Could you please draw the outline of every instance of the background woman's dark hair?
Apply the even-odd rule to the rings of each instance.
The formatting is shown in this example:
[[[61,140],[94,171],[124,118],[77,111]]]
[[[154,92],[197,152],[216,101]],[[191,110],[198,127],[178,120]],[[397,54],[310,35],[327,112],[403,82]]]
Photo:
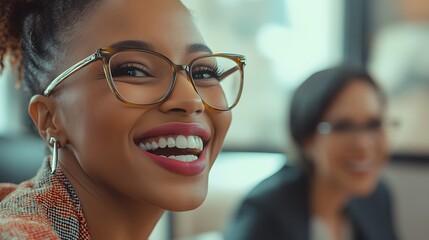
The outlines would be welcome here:
[[[379,93],[381,101],[385,102],[385,97],[379,86],[365,70],[360,68],[342,65],[316,72],[312,75],[300,85],[293,95],[290,107],[289,124],[292,139],[298,149],[299,159],[298,164],[308,172],[312,170],[312,166],[311,162],[305,154],[303,150],[304,143],[315,133],[317,125],[321,120],[327,109],[339,93],[343,89],[352,81],[358,79],[367,82],[373,86],[375,90]]]
[[[21,81],[22,76],[24,88],[30,96],[41,93],[48,83],[53,78],[52,74],[55,70],[56,64],[61,63],[61,57],[64,52],[64,46],[71,46],[67,41],[74,26],[85,18],[87,12],[99,2],[99,0],[1,0],[0,5],[0,70],[3,70],[3,60],[8,53],[11,57],[12,61],[16,63],[18,67],[20,75],[18,81]]]

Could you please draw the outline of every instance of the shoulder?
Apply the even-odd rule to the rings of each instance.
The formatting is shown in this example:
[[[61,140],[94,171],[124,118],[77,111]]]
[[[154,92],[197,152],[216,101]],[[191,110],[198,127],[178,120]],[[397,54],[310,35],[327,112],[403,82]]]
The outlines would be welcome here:
[[[298,169],[288,166],[284,166],[283,168],[257,185],[245,198],[240,205],[231,219],[225,230],[225,239],[230,240],[279,239],[307,239],[306,234],[308,211],[307,202],[307,182],[305,177]]]
[[[4,183],[0,183],[0,201],[1,201],[8,195],[13,192],[17,189],[17,185],[16,184]]]
[[[72,239],[77,239],[88,238],[89,235],[81,204],[73,188],[70,183],[62,172],[57,170],[55,174],[50,173],[48,164],[46,163],[35,177],[29,181],[21,183],[17,186],[10,186],[6,188],[7,195],[0,201],[0,231],[8,236],[0,235],[0,239],[52,239],[49,234],[57,234],[63,238]],[[23,235],[15,235],[21,233],[29,234],[30,237],[20,237]],[[38,234],[43,237],[32,237]]]
[[[374,190],[369,196],[357,198],[352,199],[349,203],[347,207],[352,215],[357,218],[361,218],[364,219],[370,217],[373,219],[377,219],[380,221],[385,221],[389,222],[391,220],[393,211],[392,206],[392,199],[390,189],[386,183],[380,181]]]
[[[381,200],[390,201],[391,197],[391,191],[389,185],[382,181],[380,181],[375,190],[373,194],[373,198]]]
[[[284,206],[297,200],[303,200],[305,199],[308,186],[307,180],[305,176],[302,171],[295,167],[288,166],[284,166],[277,172],[260,183],[246,196],[246,200],[252,202],[256,204],[261,204],[275,207],[279,204]]]
[[[346,209],[350,218],[355,226],[357,233],[363,236],[372,236],[372,239],[397,239],[393,220],[391,199],[389,187],[383,182],[379,182],[379,183],[374,190],[369,196],[351,200]]]
[[[245,198],[240,207],[244,211],[254,211],[259,216],[264,215],[272,219],[276,219],[286,225],[291,226],[295,225],[292,221],[305,222],[308,215],[308,194],[309,196],[308,189],[309,188],[307,176],[297,167],[285,166],[280,170],[257,185]]]
[[[383,209],[387,207],[390,207],[391,197],[391,192],[389,187],[385,182],[381,181],[377,184],[377,185],[374,190],[370,195],[366,197],[353,199],[351,202],[351,205],[359,205],[362,207],[366,206],[368,208],[379,208],[381,207]]]
[[[2,198],[0,202],[0,216],[15,216],[24,215],[24,213],[30,213],[37,212],[37,210],[40,206],[38,199],[38,190],[33,188],[33,181],[27,181],[18,185],[6,184],[1,184],[0,188],[0,192],[2,192]]]
[[[0,216],[0,239],[60,239],[56,234],[51,228],[48,224],[45,224],[36,220],[29,220],[18,218],[4,217]]]
[[[38,231],[44,229],[44,226],[50,226],[49,221],[44,210],[38,194],[37,193],[37,189],[33,189],[33,185],[31,181],[21,183],[20,185],[9,185],[2,184],[1,188],[3,193],[5,193],[4,197],[0,202],[0,232],[9,234],[10,236],[14,236],[18,233],[35,232],[32,230]]]

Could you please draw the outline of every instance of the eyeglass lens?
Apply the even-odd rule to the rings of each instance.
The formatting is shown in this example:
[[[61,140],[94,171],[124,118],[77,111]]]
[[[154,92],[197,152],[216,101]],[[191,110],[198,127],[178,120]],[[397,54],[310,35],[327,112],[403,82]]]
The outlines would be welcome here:
[[[172,86],[175,70],[173,65],[161,56],[149,52],[131,51],[123,51],[112,56],[109,63],[111,75],[114,86],[123,99],[129,102],[137,104],[149,104],[157,102],[163,99],[167,94]],[[221,56],[208,56],[193,61],[189,71],[197,92],[204,101],[210,106],[221,109],[227,109],[235,103],[240,94],[242,80],[241,79],[242,75],[239,67],[234,60]]]
[[[377,132],[381,130],[383,126],[383,123],[381,119],[372,119],[366,123],[362,125],[357,125],[349,121],[344,120],[336,122],[337,123],[332,124],[332,130],[339,133],[350,134],[360,132],[360,131],[372,133]]]

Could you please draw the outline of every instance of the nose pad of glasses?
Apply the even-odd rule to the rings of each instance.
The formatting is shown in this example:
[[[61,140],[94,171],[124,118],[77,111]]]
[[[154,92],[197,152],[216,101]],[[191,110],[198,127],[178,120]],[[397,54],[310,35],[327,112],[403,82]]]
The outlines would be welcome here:
[[[189,75],[190,71],[190,67],[187,65],[179,65],[180,70],[183,70],[186,71]]]

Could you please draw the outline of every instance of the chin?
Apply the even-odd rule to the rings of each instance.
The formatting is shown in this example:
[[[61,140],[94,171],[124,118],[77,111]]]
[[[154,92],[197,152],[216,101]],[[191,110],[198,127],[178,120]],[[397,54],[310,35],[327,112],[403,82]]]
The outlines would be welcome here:
[[[363,181],[358,183],[357,183],[350,187],[349,189],[351,190],[350,192],[352,196],[359,197],[366,197],[370,195],[375,189],[377,182],[375,181],[369,181],[367,182]]]
[[[203,203],[207,196],[208,188],[207,180],[204,176],[204,179],[200,179],[190,178],[188,182],[179,181],[172,183],[168,186],[164,186],[162,191],[156,193],[156,195],[152,195],[151,203],[165,210],[172,211],[185,211],[192,210],[198,207]]]
[[[206,197],[206,194],[202,195],[194,194],[191,196],[176,196],[173,200],[175,201],[169,201],[169,202],[164,208],[165,210],[172,211],[178,211],[176,212],[187,211],[192,210],[198,208],[204,201]]]

